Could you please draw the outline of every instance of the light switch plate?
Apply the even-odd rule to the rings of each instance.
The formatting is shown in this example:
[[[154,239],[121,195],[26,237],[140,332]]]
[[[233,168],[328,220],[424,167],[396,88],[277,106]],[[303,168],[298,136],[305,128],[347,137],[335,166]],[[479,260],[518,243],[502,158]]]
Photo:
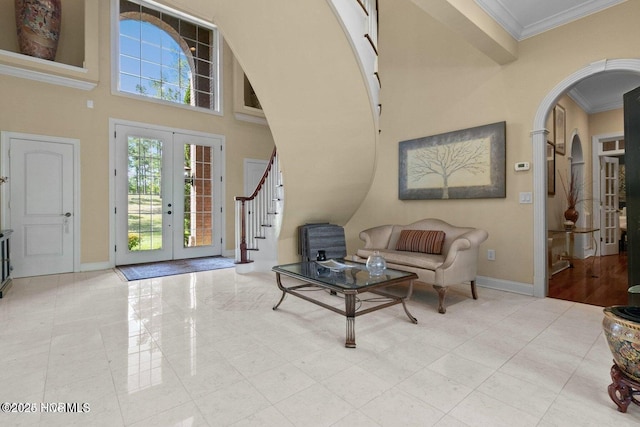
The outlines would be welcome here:
[[[531,204],[532,202],[532,192],[520,192],[519,195],[519,203],[522,204]]]

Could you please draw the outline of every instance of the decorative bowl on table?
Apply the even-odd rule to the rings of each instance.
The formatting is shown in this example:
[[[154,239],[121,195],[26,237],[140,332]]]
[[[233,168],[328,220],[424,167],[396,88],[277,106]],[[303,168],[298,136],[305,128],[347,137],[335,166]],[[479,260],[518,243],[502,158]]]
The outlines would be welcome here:
[[[611,352],[613,356],[614,362],[624,374],[636,381],[640,382],[640,307],[636,306],[612,306],[604,309],[603,329]]]

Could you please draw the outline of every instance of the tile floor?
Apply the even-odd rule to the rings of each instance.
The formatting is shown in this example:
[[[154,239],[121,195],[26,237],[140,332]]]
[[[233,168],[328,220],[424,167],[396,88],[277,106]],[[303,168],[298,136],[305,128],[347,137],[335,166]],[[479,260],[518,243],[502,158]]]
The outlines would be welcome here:
[[[289,295],[276,312],[270,309],[280,296],[271,273],[236,274],[230,269],[125,283],[113,270],[13,280],[13,287],[0,303],[0,401],[36,404],[35,413],[0,413],[0,425],[165,426],[411,426],[628,426],[640,424],[640,408],[632,405],[626,415],[618,412],[606,393],[612,359],[601,332],[602,308],[553,299],[538,299],[479,287],[479,301],[471,300],[468,286],[451,289],[447,314],[437,314],[435,291],[419,286],[408,308],[420,323],[410,323],[399,305],[356,318],[357,349],[344,348],[345,320],[341,316]],[[43,412],[42,404],[60,403],[89,403],[89,413]]]

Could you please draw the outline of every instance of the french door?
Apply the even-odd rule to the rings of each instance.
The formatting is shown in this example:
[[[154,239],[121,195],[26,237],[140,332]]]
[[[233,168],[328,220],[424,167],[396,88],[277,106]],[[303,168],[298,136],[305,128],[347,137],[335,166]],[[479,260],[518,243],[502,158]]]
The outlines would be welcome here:
[[[116,125],[116,197],[116,265],[120,265],[217,255],[222,254],[222,141],[220,137],[195,135],[124,125]]]
[[[620,236],[619,223],[619,162],[618,158],[603,156],[601,159],[601,183],[600,187],[601,213],[601,253],[603,256],[617,254],[619,250],[619,240]]]

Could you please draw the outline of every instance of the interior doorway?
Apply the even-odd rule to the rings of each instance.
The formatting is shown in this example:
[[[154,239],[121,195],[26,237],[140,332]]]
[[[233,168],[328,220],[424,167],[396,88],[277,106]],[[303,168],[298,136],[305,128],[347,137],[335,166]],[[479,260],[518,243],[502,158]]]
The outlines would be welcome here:
[[[205,135],[145,126],[117,123],[114,128],[115,148],[114,152],[115,174],[115,265],[122,265],[190,258],[221,255],[224,241],[223,232],[223,184],[222,167],[223,163],[222,136]]]
[[[591,64],[575,72],[556,85],[545,97],[539,106],[534,119],[534,125],[532,133],[533,155],[534,207],[534,278],[533,295],[539,297],[548,296],[548,280],[550,274],[547,269],[547,221],[546,217],[547,203],[546,198],[547,188],[547,137],[548,131],[546,127],[548,115],[561,96],[579,82],[589,77],[608,72],[628,72],[640,75],[640,60],[634,59],[623,59],[609,60],[605,59]]]

